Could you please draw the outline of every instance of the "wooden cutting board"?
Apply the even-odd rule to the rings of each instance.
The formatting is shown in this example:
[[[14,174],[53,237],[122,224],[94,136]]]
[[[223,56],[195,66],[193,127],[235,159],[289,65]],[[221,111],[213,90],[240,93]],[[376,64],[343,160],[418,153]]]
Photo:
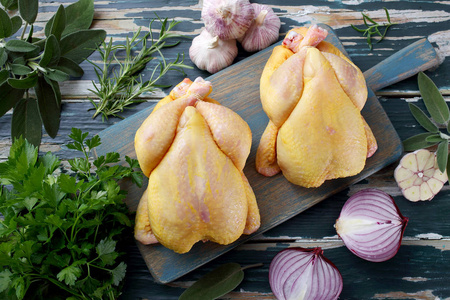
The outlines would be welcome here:
[[[253,137],[251,152],[244,171],[255,193],[261,216],[261,227],[257,232],[249,236],[243,236],[233,244],[225,246],[209,242],[204,243],[198,242],[188,254],[178,254],[158,244],[145,246],[137,243],[145,261],[153,277],[160,283],[166,283],[174,280],[219,256],[257,235],[266,231],[278,225],[332,195],[365,178],[397,160],[402,155],[402,144],[396,132],[378,100],[370,89],[368,100],[362,112],[364,117],[372,129],[378,143],[378,150],[374,156],[368,159],[364,170],[359,174],[353,177],[328,181],[319,188],[307,189],[291,184],[280,174],[273,177],[265,177],[255,171],[255,157],[260,138],[268,122],[268,118],[262,109],[259,96],[259,81],[263,68],[274,47],[270,47],[230,67],[207,78],[212,83],[213,91],[210,96],[222,104],[238,113],[249,125],[252,131]],[[98,156],[112,151],[135,158],[134,144],[134,136],[137,129],[153,109],[154,105],[114,125],[99,133],[103,144],[96,149]],[[131,211],[135,211],[140,198],[146,187],[146,182],[143,188],[139,189],[129,185],[127,203]],[[346,53],[342,45],[331,28],[325,25],[319,25],[328,29],[329,34],[326,40],[332,43]],[[396,75],[392,74],[388,78],[372,76],[372,82],[379,87]],[[418,62],[429,59],[421,57]],[[398,59],[394,59],[394,64],[398,63]],[[391,71],[394,66],[390,64]],[[376,70],[371,71],[376,75]]]

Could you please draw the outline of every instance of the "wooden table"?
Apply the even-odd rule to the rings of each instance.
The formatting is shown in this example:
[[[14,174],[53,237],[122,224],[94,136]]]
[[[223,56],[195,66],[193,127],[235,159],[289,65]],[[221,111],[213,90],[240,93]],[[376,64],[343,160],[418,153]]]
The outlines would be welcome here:
[[[244,281],[232,292],[222,299],[275,299],[268,284],[268,270],[271,260],[278,252],[287,247],[322,247],[325,254],[341,271],[345,283],[340,299],[450,299],[450,189],[448,185],[430,202],[411,203],[403,197],[393,178],[395,163],[364,180],[337,194],[275,228],[259,236],[170,284],[160,285],[154,281],[135,245],[129,245],[127,259],[128,269],[122,299],[175,299],[190,285],[200,277],[223,263],[236,262],[245,265],[264,263],[263,267],[246,270]],[[269,4],[282,20],[280,39],[291,27],[311,23],[324,23],[330,25],[337,33],[353,61],[364,71],[406,46],[425,36],[440,50],[443,58],[450,55],[450,1],[410,1],[406,0],[385,2],[361,0],[324,1],[288,0],[258,0],[250,2]],[[356,191],[369,187],[380,189],[392,195],[403,214],[410,219],[399,253],[392,259],[382,263],[367,262],[351,254],[338,237],[333,226],[345,201]],[[177,32],[190,37],[196,36],[201,30],[201,0],[158,0],[96,1],[94,27],[106,29],[109,35],[119,42],[140,26],[147,27],[155,12],[162,18],[167,17],[182,21],[176,28]],[[66,161],[72,155],[63,145],[68,141],[67,135],[73,126],[94,134],[121,120],[113,118],[103,123],[100,118],[92,119],[91,105],[88,100],[90,81],[95,78],[91,64],[82,63],[85,73],[83,78],[64,83],[62,87],[63,104],[61,128],[56,138],[43,137],[42,151],[52,151]],[[408,109],[408,101],[424,107],[419,95],[416,76],[377,92],[382,105],[402,140],[423,131],[413,118]],[[390,29],[384,41],[374,45],[374,50],[370,51],[363,37],[351,28],[349,24],[362,25],[362,11],[381,23],[386,20],[383,7],[388,7],[392,22],[399,23]],[[446,100],[450,100],[450,59],[447,57],[439,67],[427,73],[440,89]],[[0,119],[0,160],[6,160],[10,143],[11,112]],[[54,1],[42,0],[37,25],[42,24],[54,13],[60,3],[69,4],[72,0]],[[154,94],[144,96],[147,101],[123,113],[124,118],[138,111],[152,105],[169,91],[165,90]],[[183,39],[179,46],[163,50],[167,60],[173,60],[177,53],[188,53],[190,39]],[[161,83],[174,85],[184,79],[181,74],[172,71]],[[186,70],[186,77],[193,79],[198,76],[209,77],[209,73],[195,69]],[[240,50],[236,63],[252,54]],[[153,66],[149,64],[143,75],[147,75]],[[193,65],[187,57],[186,64]]]

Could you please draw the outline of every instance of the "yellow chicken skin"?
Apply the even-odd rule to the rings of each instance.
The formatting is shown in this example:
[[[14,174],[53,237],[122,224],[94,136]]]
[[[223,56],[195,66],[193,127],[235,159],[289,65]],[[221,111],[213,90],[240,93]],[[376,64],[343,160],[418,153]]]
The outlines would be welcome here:
[[[138,131],[135,138],[135,147],[139,162],[143,171],[149,178],[148,188],[141,199],[136,216],[135,238],[143,244],[158,242],[178,253],[187,253],[196,242],[208,240],[222,244],[232,243],[243,234],[251,234],[260,227],[260,216],[255,196],[242,170],[249,154],[251,145],[251,132],[247,123],[235,113],[207,96],[211,91],[211,84],[199,78],[195,81],[185,80],[173,89],[170,95],[162,100],[165,104],[157,106]]]
[[[270,120],[263,134],[257,151],[256,164],[257,171],[266,176],[272,176],[281,171],[290,182],[308,188],[321,186],[325,180],[357,175],[364,167],[366,158],[372,156],[377,148],[376,140],[369,126],[362,117],[360,112],[367,99],[367,89],[363,73],[332,44],[323,41],[327,34],[325,30],[314,25],[309,28],[296,28],[287,33],[282,45],[275,47],[262,73],[260,84],[260,93],[262,105]]]

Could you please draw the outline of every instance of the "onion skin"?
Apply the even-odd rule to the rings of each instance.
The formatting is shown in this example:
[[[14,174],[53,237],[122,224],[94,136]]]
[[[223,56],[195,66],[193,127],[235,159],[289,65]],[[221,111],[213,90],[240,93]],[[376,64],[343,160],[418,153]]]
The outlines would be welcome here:
[[[366,189],[358,192],[351,196],[344,205],[335,226],[338,234],[348,249],[360,258],[373,262],[381,262],[386,261],[395,256],[400,247],[404,231],[408,222],[408,218],[403,216],[391,196],[381,190],[375,189]]]
[[[297,248],[292,248],[286,249],[277,254],[272,261],[269,268],[269,281],[272,291],[278,300],[299,299],[330,300],[338,298],[343,288],[343,282],[342,277],[338,269],[333,263],[323,256],[323,250],[319,247],[313,249]]]

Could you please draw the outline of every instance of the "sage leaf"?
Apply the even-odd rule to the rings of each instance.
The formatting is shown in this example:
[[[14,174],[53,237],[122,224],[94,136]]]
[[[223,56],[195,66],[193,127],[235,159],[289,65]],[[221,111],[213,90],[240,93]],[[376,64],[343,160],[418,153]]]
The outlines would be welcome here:
[[[441,134],[434,134],[432,135],[431,135],[425,138],[425,141],[429,143],[438,143],[443,141],[447,139],[443,139],[440,135]]]
[[[89,29],[92,23],[94,15],[94,0],[80,0],[66,7],[66,28],[64,29],[63,36],[65,36],[69,34],[80,30]]]
[[[17,0],[0,0],[0,3],[6,8],[4,9],[11,10],[15,10],[19,7],[18,6]]]
[[[9,84],[5,82],[0,87],[0,117],[2,116],[12,108],[16,105],[16,104],[22,97],[25,91],[21,90],[12,88]]]
[[[99,44],[103,42],[106,37],[106,32],[103,30],[83,30],[74,32],[62,38],[60,43],[61,55],[79,64],[92,54],[93,51],[97,48]]]
[[[38,77],[36,72],[33,72],[28,76],[22,79],[9,78],[8,80],[8,84],[12,87],[18,89],[29,89],[33,87],[37,84]]]
[[[241,266],[236,263],[228,263],[223,265],[222,265],[204,276],[183,292],[179,298],[179,300],[208,300],[215,299],[224,295],[231,291],[239,285],[245,276]]]
[[[14,75],[24,76],[22,75],[27,75],[33,71],[28,67],[20,64],[12,64],[10,65],[11,71]]]
[[[62,71],[55,69],[56,70],[51,70],[46,73],[45,76],[50,79],[54,81],[61,82],[68,80],[70,77],[69,75]]]
[[[449,174],[450,176],[450,155],[449,153],[447,160],[446,172],[448,177],[449,178],[450,178]]]
[[[447,165],[448,155],[448,144],[449,144],[448,140],[446,140],[441,142],[440,142],[437,148],[436,155],[438,166],[440,171],[444,173],[446,169]]]
[[[5,69],[4,69],[0,71],[0,87],[9,77],[9,72]]]
[[[18,16],[13,16],[11,19],[12,24],[12,28],[11,35],[13,35],[21,28],[22,24],[23,23],[21,18]]]
[[[58,62],[60,58],[60,50],[58,41],[54,34],[52,34],[47,38],[43,54],[41,60],[38,64],[42,67],[45,67],[50,64],[53,64]]]
[[[78,64],[71,60],[65,57],[61,57],[58,63],[58,65],[54,67],[54,68],[64,72],[74,77],[80,77],[84,75],[84,71],[83,70]]]
[[[435,134],[431,133],[422,133],[411,137],[403,141],[403,146],[405,151],[413,151],[435,145],[437,142],[432,143],[426,141],[426,138]]]
[[[39,47],[25,41],[19,40],[10,40],[6,42],[5,47],[8,50],[13,52],[17,52],[24,53],[31,52],[35,51],[39,49]]]
[[[58,99],[58,95],[55,91],[52,85],[47,82],[46,78],[39,76],[37,85],[35,86],[35,90],[38,102],[39,111],[44,127],[46,131],[50,137],[55,138],[59,129],[60,123],[60,105],[61,99]]]
[[[409,102],[409,107],[411,112],[416,120],[418,121],[420,125],[428,131],[431,132],[438,132],[439,130],[437,126],[432,122],[420,108],[414,104],[410,103]]]
[[[428,76],[421,71],[418,75],[418,83],[420,92],[425,104],[427,109],[434,121],[438,123],[443,124],[449,121],[450,117],[450,112],[448,107],[444,99],[439,90],[432,80]]]
[[[0,39],[9,37],[12,33],[12,23],[10,18],[6,11],[1,8],[0,9]]]
[[[59,41],[66,26],[66,13],[63,5],[60,5],[57,11],[53,17],[48,21],[45,27],[45,35],[48,37],[53,34],[57,39]]]
[[[29,143],[33,144],[37,147],[40,143],[42,134],[42,125],[41,120],[39,116],[39,112],[37,103],[36,99],[32,98],[26,99],[21,99],[17,104],[14,109],[11,124],[11,135],[13,139],[17,139],[21,136],[27,139]]]
[[[30,24],[34,23],[36,19],[38,11],[38,0],[18,0],[18,4],[19,12],[23,20]]]
[[[0,48],[0,67],[4,67],[3,66],[6,62],[8,58],[8,55],[6,51],[5,52],[5,48]]]

